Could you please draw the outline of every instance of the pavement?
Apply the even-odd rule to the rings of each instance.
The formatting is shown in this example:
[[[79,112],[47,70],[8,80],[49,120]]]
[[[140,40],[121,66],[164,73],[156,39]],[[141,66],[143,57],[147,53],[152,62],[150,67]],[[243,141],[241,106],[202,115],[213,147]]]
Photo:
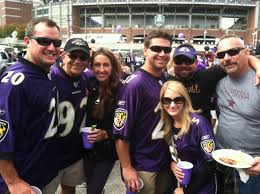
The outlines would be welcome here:
[[[121,179],[119,164],[119,161],[117,161],[112,171],[104,188],[104,190],[103,194],[125,194],[126,192],[125,186],[122,180]],[[86,194],[86,184],[84,184],[76,187],[76,194]],[[59,194],[60,188],[59,188],[56,193],[57,194]]]

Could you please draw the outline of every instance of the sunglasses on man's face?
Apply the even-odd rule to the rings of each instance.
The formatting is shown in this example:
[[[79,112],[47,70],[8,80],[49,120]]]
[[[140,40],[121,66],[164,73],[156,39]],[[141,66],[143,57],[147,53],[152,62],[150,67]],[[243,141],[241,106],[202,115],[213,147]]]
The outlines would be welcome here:
[[[169,54],[171,52],[172,48],[170,47],[156,46],[152,46],[148,48],[154,52],[159,53],[161,53],[163,50],[165,54]]]
[[[174,59],[174,63],[177,65],[182,65],[183,64],[188,65],[192,65],[195,61],[195,59],[191,59],[187,57],[179,56],[181,57],[175,57]]]
[[[241,50],[246,49],[242,47],[236,47],[238,48],[233,48],[225,51],[219,52],[216,54],[218,59],[223,59],[227,53],[229,56],[234,56],[240,53]]]
[[[62,40],[56,39],[52,39],[44,37],[29,36],[31,37],[29,38],[36,40],[38,44],[44,46],[49,46],[52,42],[54,46],[55,47],[60,47],[62,43]]]
[[[180,96],[178,97],[177,97],[173,99],[172,99],[168,97],[163,97],[162,99],[162,103],[165,105],[169,105],[173,102],[175,102],[173,103],[178,105],[181,104],[185,103],[184,102],[184,97]]]
[[[81,54],[71,53],[66,54],[68,55],[71,60],[76,60],[78,58],[82,61],[87,61],[89,58],[90,57],[86,54]]]

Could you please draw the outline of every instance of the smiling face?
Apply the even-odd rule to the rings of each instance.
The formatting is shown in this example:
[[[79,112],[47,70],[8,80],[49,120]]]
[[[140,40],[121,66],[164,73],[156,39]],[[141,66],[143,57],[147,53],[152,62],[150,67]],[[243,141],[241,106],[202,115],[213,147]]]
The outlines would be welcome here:
[[[106,55],[100,54],[98,56],[97,54],[93,60],[92,68],[94,75],[99,82],[108,82],[112,72],[112,65],[110,60]]]
[[[76,50],[69,53],[63,53],[62,57],[63,61],[63,63],[62,67],[67,74],[72,77],[76,77],[80,75],[87,67],[89,62],[89,58],[88,53],[83,52],[79,50]]]
[[[193,75],[193,74],[196,70],[196,68],[197,60],[192,60],[188,58],[185,56],[181,55],[176,57],[176,61],[178,61],[178,64],[174,63],[174,72],[179,78],[183,79],[188,78]]]
[[[26,55],[28,60],[37,65],[43,68],[44,70],[49,71],[50,66],[56,63],[57,58],[58,59],[60,52],[60,47],[54,47],[53,43],[47,46],[43,46],[39,44],[36,40],[29,37],[25,37],[24,40],[27,46],[27,53]],[[34,32],[33,36],[36,37],[45,37],[47,38],[59,40],[60,39],[60,35],[59,30],[55,27],[48,27],[45,22],[41,22],[37,24],[36,24],[34,28]]]
[[[217,55],[222,52],[224,54],[223,58],[219,59],[221,65],[229,76],[233,77],[237,77],[245,73],[249,67],[248,60],[249,53],[248,49],[245,48],[244,44],[241,39],[233,37],[229,37],[231,38],[227,38],[220,41],[218,47]],[[240,51],[238,52],[233,53],[231,52],[230,54],[230,49],[237,49]]]
[[[163,97],[165,98],[172,99],[170,103],[171,104],[166,103],[162,103],[165,110],[173,119],[178,118],[182,115],[182,113],[184,105],[184,99],[179,93],[174,91],[175,90],[170,89],[166,89],[166,90]]]
[[[171,47],[171,43],[169,40],[161,38],[152,38],[151,41],[149,48],[145,48],[144,51],[144,56],[146,57],[146,61],[144,67],[148,69],[152,74],[153,72],[157,73],[157,74],[162,72],[162,71],[166,66],[170,59],[170,53],[167,53],[162,50],[159,52],[152,51],[150,48],[153,46],[167,47]]]

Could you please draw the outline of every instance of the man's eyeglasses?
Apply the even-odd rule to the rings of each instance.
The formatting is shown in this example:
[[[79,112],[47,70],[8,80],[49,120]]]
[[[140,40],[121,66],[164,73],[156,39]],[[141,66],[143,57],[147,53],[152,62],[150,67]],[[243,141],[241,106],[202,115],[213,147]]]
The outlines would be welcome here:
[[[234,56],[240,53],[241,50],[246,49],[242,47],[236,47],[238,48],[233,48],[226,51],[219,52],[216,54],[218,59],[223,59],[227,53],[229,56]]]
[[[180,96],[178,97],[177,97],[173,99],[172,99],[168,97],[163,97],[162,99],[162,103],[165,105],[169,105],[173,102],[178,105],[183,104],[185,99],[183,98],[185,97]]]
[[[176,65],[180,65],[184,64],[187,65],[191,65],[195,62],[195,58],[193,59],[191,59],[187,57],[179,56],[181,57],[176,57],[174,58],[174,62]]]
[[[55,47],[60,47],[62,43],[62,40],[56,39],[52,39],[44,37],[29,36],[31,37],[29,38],[36,40],[38,44],[44,46],[49,46],[52,42],[54,46]]]
[[[162,49],[163,50],[165,54],[169,54],[171,52],[172,48],[170,47],[155,46],[152,46],[148,48],[150,49],[154,52],[161,53]]]
[[[90,57],[86,54],[79,54],[81,55],[74,53],[69,53],[66,55],[68,55],[70,59],[75,60],[78,58],[82,61],[87,61],[89,58]]]

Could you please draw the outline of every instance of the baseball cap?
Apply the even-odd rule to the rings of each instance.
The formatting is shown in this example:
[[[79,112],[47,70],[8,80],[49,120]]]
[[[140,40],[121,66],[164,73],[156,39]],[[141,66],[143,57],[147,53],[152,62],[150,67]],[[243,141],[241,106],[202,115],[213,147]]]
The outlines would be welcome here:
[[[190,59],[195,59],[197,58],[197,54],[196,50],[190,47],[182,46],[184,47],[176,48],[174,51],[173,58],[174,58],[181,55],[185,56]]]
[[[90,50],[88,43],[81,38],[72,38],[67,41],[65,46],[64,49],[65,52],[69,53],[73,51],[78,50],[85,52],[87,54],[89,54],[89,50]]]

